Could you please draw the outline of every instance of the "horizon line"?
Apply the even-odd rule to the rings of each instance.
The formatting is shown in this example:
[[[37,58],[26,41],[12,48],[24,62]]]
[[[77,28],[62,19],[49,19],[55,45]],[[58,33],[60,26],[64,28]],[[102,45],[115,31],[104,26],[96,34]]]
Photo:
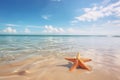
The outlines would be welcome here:
[[[90,35],[86,34],[80,34],[82,35],[78,34],[0,34],[0,36],[92,36],[96,37],[94,36],[99,37],[120,37],[120,35],[92,35],[88,34]]]

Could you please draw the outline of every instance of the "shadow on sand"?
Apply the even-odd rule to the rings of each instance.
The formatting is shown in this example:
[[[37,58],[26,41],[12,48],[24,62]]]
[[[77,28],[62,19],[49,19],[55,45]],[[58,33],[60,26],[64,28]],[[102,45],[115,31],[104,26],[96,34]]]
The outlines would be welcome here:
[[[70,68],[73,64],[70,62],[67,63],[69,64],[58,65],[56,66],[60,66]]]

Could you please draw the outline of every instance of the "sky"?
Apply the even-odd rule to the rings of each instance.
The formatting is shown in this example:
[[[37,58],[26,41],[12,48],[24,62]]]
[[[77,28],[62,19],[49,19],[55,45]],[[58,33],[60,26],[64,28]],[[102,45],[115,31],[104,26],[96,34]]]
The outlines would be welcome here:
[[[120,35],[120,0],[0,0],[0,34],[60,34],[64,35],[68,34],[72,35]]]

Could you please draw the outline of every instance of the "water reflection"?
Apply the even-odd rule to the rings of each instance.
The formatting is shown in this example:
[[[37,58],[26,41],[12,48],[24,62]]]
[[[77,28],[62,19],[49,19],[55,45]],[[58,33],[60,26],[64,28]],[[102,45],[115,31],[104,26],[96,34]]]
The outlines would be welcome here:
[[[70,53],[68,54],[75,53],[79,52],[86,53],[88,57],[89,56],[93,58],[95,58],[96,62],[98,62],[98,63],[102,61],[106,63],[108,63],[110,60],[112,64],[116,63],[120,60],[118,56],[120,56],[119,50],[120,44],[120,38],[110,37],[78,37],[67,37],[63,36],[59,37],[55,36],[57,37],[47,36],[49,37],[33,36],[8,36],[2,37],[0,35],[0,56],[2,57],[7,54],[10,55],[14,55],[14,56],[19,54],[20,55],[26,55],[24,56],[31,55],[35,55],[48,54],[46,53],[53,54],[63,54]]]

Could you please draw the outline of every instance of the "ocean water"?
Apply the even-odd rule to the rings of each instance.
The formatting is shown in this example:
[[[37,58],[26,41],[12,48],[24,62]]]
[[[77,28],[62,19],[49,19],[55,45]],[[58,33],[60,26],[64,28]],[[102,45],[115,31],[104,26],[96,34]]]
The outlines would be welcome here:
[[[93,58],[97,56],[100,56],[97,58],[108,58],[108,60],[120,61],[120,37],[116,37],[98,36],[76,36],[72,35],[70,36],[65,35],[57,36],[53,35],[55,36],[43,35],[33,35],[29,36],[21,35],[16,35],[12,36],[8,35],[1,35],[0,38],[0,63],[7,63],[11,61],[19,60],[33,56],[50,55],[75,55],[75,53],[80,52],[81,52],[83,56],[86,55]]]

